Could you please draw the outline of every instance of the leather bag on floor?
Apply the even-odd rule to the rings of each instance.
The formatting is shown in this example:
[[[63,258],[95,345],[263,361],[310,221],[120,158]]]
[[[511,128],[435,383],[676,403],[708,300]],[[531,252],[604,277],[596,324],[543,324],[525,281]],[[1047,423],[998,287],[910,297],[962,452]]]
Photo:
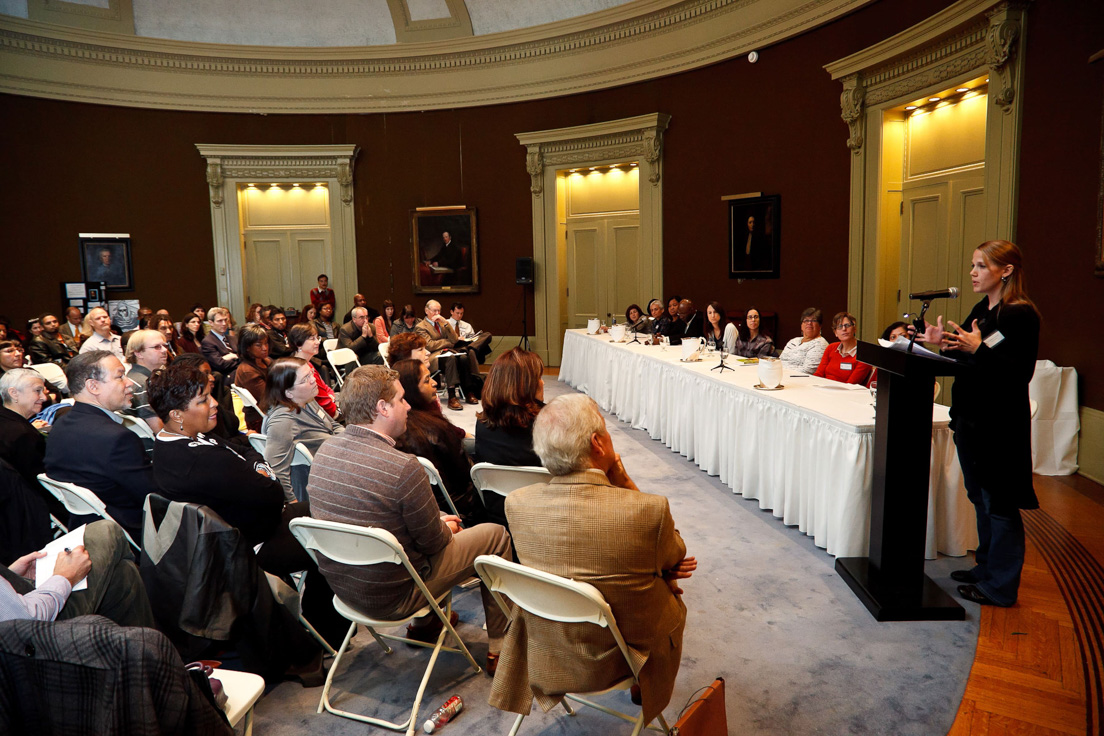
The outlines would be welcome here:
[[[710,685],[700,690],[695,694],[695,698],[682,712],[670,732],[671,736],[727,736],[728,730],[724,696],[724,678],[718,678]]]

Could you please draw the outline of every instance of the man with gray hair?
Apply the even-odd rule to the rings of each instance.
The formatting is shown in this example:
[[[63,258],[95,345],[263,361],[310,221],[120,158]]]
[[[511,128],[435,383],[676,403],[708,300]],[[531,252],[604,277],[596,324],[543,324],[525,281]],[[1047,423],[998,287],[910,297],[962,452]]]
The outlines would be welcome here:
[[[94,332],[81,343],[80,353],[84,354],[91,351],[104,350],[111,352],[121,362],[125,358],[120,336],[115,334],[111,330],[111,318],[107,310],[102,307],[95,307],[88,312],[88,322]]]
[[[534,422],[532,446],[553,477],[552,482],[519,489],[508,495],[504,506],[520,563],[597,587],[611,607],[619,628],[630,649],[644,658],[639,678],[645,724],[653,720],[669,702],[680,662],[686,611],[677,580],[690,577],[696,566],[673,523],[666,497],[641,493],[627,474],[595,402],[582,393],[557,397],[542,409]],[[518,610],[505,639],[500,672],[492,688],[489,703],[499,709],[528,714],[535,695],[545,712],[558,703],[566,692],[600,691],[632,674],[609,630],[587,624],[551,622]]]
[[[95,493],[105,504],[108,512],[136,541],[141,539],[142,509],[146,495],[157,488],[148,457],[138,436],[125,428],[116,413],[130,406],[132,391],[123,363],[109,351],[95,350],[83,353],[72,360],[66,369],[69,390],[76,404],[53,424],[45,456],[46,473],[51,479],[77,484]],[[79,525],[92,517],[70,521]]]
[[[379,365],[383,364],[383,359],[379,352],[379,344],[375,337],[374,329],[366,308],[358,306],[351,309],[351,320],[340,327],[338,334],[338,347],[351,349],[356,355],[361,365],[375,364]]]
[[[314,457],[308,487],[313,518],[386,529],[396,537],[433,596],[440,595],[474,575],[474,559],[483,553],[513,559],[509,533],[499,524],[481,524],[462,530],[460,517],[441,512],[418,458],[395,449],[395,439],[405,431],[408,406],[397,373],[382,366],[363,366],[354,370],[344,382],[342,407],[348,422],[345,432],[326,440]],[[346,565],[323,558],[317,564],[337,596],[367,615],[393,619],[408,616],[426,604],[425,598],[402,567],[386,563],[369,566]],[[487,669],[493,675],[508,620],[485,587],[482,591],[489,646]],[[434,641],[442,626],[436,614],[411,623],[407,636],[423,641]]]
[[[467,389],[466,401],[469,405],[479,403],[472,393],[471,376],[479,373],[479,364],[475,351],[469,349],[468,343],[460,339],[445,316],[441,315],[441,304],[435,300],[429,300],[425,307],[426,318],[416,325],[415,333],[426,340],[431,362],[431,371],[435,371],[438,361],[444,374],[448,397],[448,409],[462,411],[463,407],[456,395],[456,386],[462,386]]]
[[[143,419],[155,433],[162,429],[163,424],[150,405],[147,396],[147,383],[153,371],[165,367],[168,347],[163,336],[158,330],[136,330],[128,341],[126,351],[126,362],[132,366],[127,373],[127,379],[132,385],[132,397],[130,406],[123,412]]]

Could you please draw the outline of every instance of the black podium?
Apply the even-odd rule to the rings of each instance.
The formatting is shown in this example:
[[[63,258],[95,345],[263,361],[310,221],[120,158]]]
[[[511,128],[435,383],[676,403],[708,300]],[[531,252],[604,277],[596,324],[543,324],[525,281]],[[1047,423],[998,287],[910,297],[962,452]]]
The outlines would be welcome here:
[[[877,368],[877,403],[869,557],[836,558],[835,569],[878,621],[964,620],[964,608],[924,574],[934,384],[936,377],[954,375],[964,368],[957,364],[859,341],[857,359]]]

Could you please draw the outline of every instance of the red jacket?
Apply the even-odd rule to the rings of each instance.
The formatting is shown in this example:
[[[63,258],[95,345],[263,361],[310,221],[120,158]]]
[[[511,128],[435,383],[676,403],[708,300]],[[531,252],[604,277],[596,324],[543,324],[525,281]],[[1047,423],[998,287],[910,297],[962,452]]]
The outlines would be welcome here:
[[[825,350],[820,363],[813,375],[826,378],[840,382],[854,384],[865,384],[872,369],[870,365],[861,362],[854,356],[841,356],[839,349],[840,343],[836,342],[829,345]]]

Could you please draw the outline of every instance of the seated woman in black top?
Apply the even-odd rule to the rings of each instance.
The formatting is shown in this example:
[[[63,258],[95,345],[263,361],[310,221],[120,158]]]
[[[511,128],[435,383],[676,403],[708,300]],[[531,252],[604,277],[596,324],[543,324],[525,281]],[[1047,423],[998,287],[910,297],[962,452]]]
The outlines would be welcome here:
[[[171,500],[206,505],[241,532],[251,546],[264,543],[256,558],[261,568],[278,576],[308,570],[309,583],[303,602],[304,614],[331,645],[340,646],[348,623],[334,611],[332,604],[333,593],[314,563],[290,533],[287,525],[292,517],[309,516],[309,506],[301,503],[289,504],[285,509],[283,488],[264,459],[249,446],[231,445],[211,433],[216,424],[218,406],[211,393],[211,382],[207,373],[185,362],[177,361],[167,368],[155,371],[148,381],[148,394],[151,406],[165,424],[158,434],[153,456],[154,476],[162,494]]]
[[[536,353],[514,348],[500,356],[493,364],[485,383],[482,398],[482,412],[478,412],[473,457],[475,461],[511,466],[541,466],[541,461],[532,448],[532,429],[534,420],[544,404],[543,361]],[[507,525],[503,505],[504,499],[496,493],[486,493],[483,498],[491,522]]]
[[[471,461],[463,450],[464,430],[452,424],[443,416],[436,390],[436,385],[423,361],[411,358],[392,363],[392,367],[399,375],[399,382],[403,386],[405,399],[409,405],[406,431],[395,439],[397,448],[405,452],[425,458],[432,462],[442,479],[450,496],[466,526],[470,526],[484,521],[484,513],[470,480]],[[451,513],[451,509],[435,487],[438,504],[442,511]]]

